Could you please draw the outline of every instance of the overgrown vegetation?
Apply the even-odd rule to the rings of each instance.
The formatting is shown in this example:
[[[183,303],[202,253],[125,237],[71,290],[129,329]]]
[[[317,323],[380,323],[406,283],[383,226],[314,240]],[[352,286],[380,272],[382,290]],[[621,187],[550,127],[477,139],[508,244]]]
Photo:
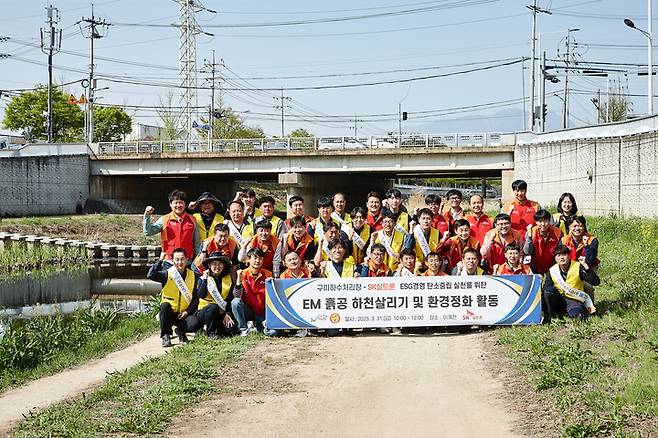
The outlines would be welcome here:
[[[59,247],[50,245],[38,246],[29,251],[26,250],[24,244],[19,245],[13,244],[8,249],[0,250],[0,276],[34,270],[39,270],[56,267],[79,265],[87,261],[87,257],[86,250],[78,247]]]
[[[543,414],[553,416],[559,424],[560,433],[566,437],[619,436],[636,436],[658,428],[658,311],[658,220],[603,218],[592,218],[588,223],[590,232],[599,237],[601,266],[599,273],[603,284],[595,290],[598,315],[586,321],[555,321],[549,325],[504,329],[497,332],[499,343],[505,346],[510,356],[528,377],[530,383],[543,399],[552,401],[552,405]]]
[[[89,359],[95,358],[126,345],[153,332],[157,326],[157,322],[151,314],[123,315],[114,310],[90,308],[79,310],[69,316],[59,314],[49,317],[37,317],[26,320],[15,320],[8,324],[6,332],[0,341],[0,390],[36,378],[56,372]]]
[[[174,349],[167,355],[148,360],[126,371],[112,374],[103,386],[85,398],[52,407],[22,423],[15,437],[41,437],[46,436],[69,437],[90,437],[110,435],[136,435],[161,436],[170,419],[184,406],[190,406],[207,394],[227,389],[221,387],[218,377],[223,368],[227,369],[247,347],[255,342],[257,338],[228,337],[218,341],[199,336],[191,343]]]

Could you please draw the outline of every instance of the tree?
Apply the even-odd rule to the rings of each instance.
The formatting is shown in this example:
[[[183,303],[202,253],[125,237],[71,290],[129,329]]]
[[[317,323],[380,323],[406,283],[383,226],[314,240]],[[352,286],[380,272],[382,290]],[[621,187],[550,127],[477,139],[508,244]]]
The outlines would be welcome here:
[[[250,126],[246,124],[244,118],[240,116],[229,107],[215,109],[215,117],[213,121],[213,139],[240,138],[264,138],[265,134],[261,127],[255,126]],[[207,118],[201,118],[203,124],[208,124]],[[201,131],[207,138],[208,131]]]
[[[24,131],[28,140],[47,140],[47,121],[48,93],[46,87],[38,85],[33,91],[26,91],[12,98],[5,110],[5,116],[3,122],[6,128],[18,131]],[[78,105],[66,103],[68,98],[62,90],[55,87],[52,89],[53,109],[53,138],[55,142],[80,141],[83,137],[84,116]]]
[[[132,119],[123,109],[116,107],[97,107],[94,111],[94,141],[101,141],[111,142],[123,140],[124,136],[132,131]]]
[[[606,102],[602,102],[598,107],[599,115],[599,119],[604,123],[622,121],[627,119],[630,111],[630,102],[627,97],[626,93],[619,80],[611,80],[609,97]]]
[[[294,130],[289,134],[290,137],[303,138],[309,138],[316,137],[311,133],[310,133],[304,129],[303,128],[299,128]]]
[[[173,108],[174,93],[171,90],[164,98],[160,97],[159,100],[159,104],[156,110],[161,121],[163,130],[160,140],[180,140],[183,132],[180,126],[179,114]]]

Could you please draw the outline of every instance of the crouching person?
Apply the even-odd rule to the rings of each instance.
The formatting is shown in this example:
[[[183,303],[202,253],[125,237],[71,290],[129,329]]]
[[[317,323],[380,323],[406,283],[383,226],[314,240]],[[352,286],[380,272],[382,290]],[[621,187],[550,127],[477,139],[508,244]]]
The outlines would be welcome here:
[[[233,281],[231,273],[231,261],[219,252],[213,252],[202,262],[206,269],[199,280],[198,295],[199,300],[198,309],[196,314],[199,324],[195,331],[202,329],[205,324],[206,335],[210,338],[217,338],[223,335],[229,336],[237,333],[237,326],[232,315],[231,303],[233,296]]]
[[[265,254],[261,248],[250,248],[246,255],[249,266],[246,269],[238,271],[236,284],[234,290],[234,298],[231,303],[233,314],[237,321],[241,336],[246,336],[249,334],[248,321],[253,321],[256,330],[268,336],[275,336],[278,334],[276,330],[268,330],[265,326],[265,280],[272,277],[272,272],[263,268],[263,263]]]
[[[147,275],[149,279],[161,283],[162,287],[161,301],[159,314],[160,332],[163,347],[171,347],[172,326],[176,326],[175,332],[181,342],[188,342],[186,333],[190,331],[190,327],[198,326],[198,319],[194,316],[198,303],[197,289],[198,285],[198,276],[191,270],[186,267],[187,261],[187,255],[185,249],[176,247],[171,254],[173,266],[164,269],[163,262],[167,256],[166,252],[161,253],[160,259],[151,267]]]
[[[550,322],[551,318],[567,315],[571,318],[581,317],[585,318],[596,311],[592,299],[584,290],[584,284],[588,283],[595,286],[600,284],[600,279],[594,271],[587,263],[583,257],[578,261],[571,261],[570,256],[570,249],[566,246],[560,245],[555,248],[554,253],[556,264],[551,267],[543,285],[543,300],[545,321]]]

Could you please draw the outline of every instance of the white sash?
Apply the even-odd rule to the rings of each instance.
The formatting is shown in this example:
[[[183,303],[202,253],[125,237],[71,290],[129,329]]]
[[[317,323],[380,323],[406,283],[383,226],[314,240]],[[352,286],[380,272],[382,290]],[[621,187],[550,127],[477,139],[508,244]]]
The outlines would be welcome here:
[[[213,298],[220,308],[224,311],[226,310],[226,305],[227,305],[226,301],[222,298],[221,294],[213,277],[209,275],[207,281],[207,288]]]
[[[410,271],[405,267],[402,267],[401,272],[400,270],[400,275],[401,277],[414,276],[414,273]]]
[[[323,242],[324,240],[324,232],[322,224],[318,219],[315,224],[314,235],[318,242]]]
[[[265,217],[264,215],[260,215],[260,216],[254,218],[254,228],[256,224],[261,221],[265,219]]]
[[[240,230],[235,226],[232,220],[229,220],[226,222],[229,228],[231,236],[237,241],[238,245],[242,248],[247,243],[246,241],[241,234]]]
[[[595,308],[590,296],[586,293],[571,286],[567,284],[566,280],[562,277],[561,272],[557,264],[550,268],[550,272],[551,276],[560,288],[567,294],[572,296],[578,301],[582,302],[587,309],[593,309],[590,313],[594,313],[596,309]]]
[[[396,230],[405,235],[408,234],[407,230],[398,223],[396,223],[395,227],[395,231]]]
[[[329,252],[328,243],[324,240],[321,241],[322,248],[324,252],[327,256],[329,259]]]
[[[380,242],[385,248],[388,254],[391,258],[395,258],[398,256],[392,248],[391,244],[391,240],[389,240],[388,236],[385,235],[384,230],[380,230],[379,233],[379,238]],[[396,234],[393,234],[393,238],[394,236]]]
[[[333,219],[341,225],[345,225],[345,222],[335,211],[331,213],[331,218]]]
[[[421,225],[416,225],[413,230],[413,234],[425,257],[431,252],[430,247],[420,226]],[[430,236],[431,234],[431,228],[430,230]]]
[[[352,228],[354,231],[352,239],[359,249],[362,250],[366,246],[366,242],[362,239],[358,232]],[[345,225],[349,230],[350,226]]]
[[[192,294],[186,284],[180,273],[174,265],[167,270],[176,285],[179,291],[189,306],[192,301]]]
[[[326,271],[328,275],[328,278],[334,279],[341,278],[341,275],[339,275],[332,261],[328,259],[326,266]]]

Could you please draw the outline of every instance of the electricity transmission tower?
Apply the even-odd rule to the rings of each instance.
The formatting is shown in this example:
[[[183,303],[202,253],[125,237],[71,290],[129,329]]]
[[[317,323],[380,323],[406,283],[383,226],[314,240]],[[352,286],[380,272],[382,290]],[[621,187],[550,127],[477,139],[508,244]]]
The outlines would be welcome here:
[[[192,133],[192,124],[195,118],[197,103],[197,81],[196,58],[196,34],[203,33],[212,36],[213,35],[203,31],[195,18],[195,14],[202,11],[206,11],[212,13],[216,13],[216,11],[211,10],[202,5],[199,0],[175,0],[180,6],[179,22],[177,26],[179,30],[179,62],[180,96],[181,117],[183,134],[188,141],[191,137]]]

